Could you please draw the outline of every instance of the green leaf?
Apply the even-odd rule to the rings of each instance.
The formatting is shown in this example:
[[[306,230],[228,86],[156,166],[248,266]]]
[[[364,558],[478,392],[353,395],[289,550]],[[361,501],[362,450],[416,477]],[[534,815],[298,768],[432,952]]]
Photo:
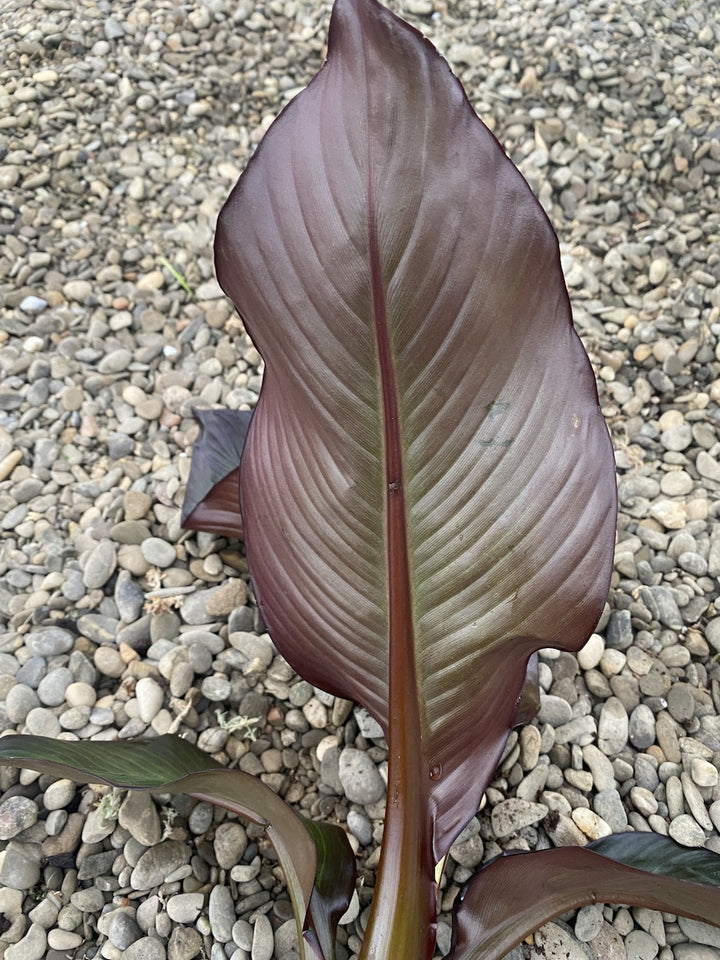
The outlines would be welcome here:
[[[648,833],[625,833],[608,836],[584,848],[569,847],[498,857],[479,870],[456,901],[453,930],[455,943],[447,960],[500,960],[510,949],[543,924],[572,909],[598,902],[630,904],[678,914],[720,926],[720,855],[704,849],[682,847],[670,838]]]
[[[240,771],[223,768],[207,754],[183,739],[167,735],[150,740],[122,741],[69,741],[22,735],[11,735],[0,739],[0,763],[36,770],[85,783],[103,783],[120,788],[152,790],[167,793],[184,793],[223,807],[265,828],[285,874],[298,928],[298,938],[301,945],[303,926],[315,883],[316,861],[315,843],[304,822],[276,793],[256,778]]]
[[[70,741],[23,735],[11,735],[0,738],[0,763],[32,769],[81,782],[101,783],[124,788],[159,789],[192,771],[222,769],[214,759],[186,740],[168,735],[146,740],[125,741]]]
[[[349,906],[355,887],[356,867],[355,856],[344,831],[336,825],[304,819],[304,823],[315,844],[317,855],[316,879],[306,923],[306,936],[318,955],[326,960],[333,960],[335,953],[335,944],[338,922]]]

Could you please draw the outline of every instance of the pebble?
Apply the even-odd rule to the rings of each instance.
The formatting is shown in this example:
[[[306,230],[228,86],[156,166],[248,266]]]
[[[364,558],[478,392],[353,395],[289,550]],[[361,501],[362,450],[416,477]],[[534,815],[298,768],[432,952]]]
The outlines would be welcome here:
[[[260,913],[255,920],[251,950],[251,960],[272,960],[274,949],[274,939],[272,927],[267,916]]]
[[[232,932],[235,921],[235,904],[229,887],[218,884],[210,890],[208,913],[212,934],[217,941],[224,943],[232,940]]]
[[[157,537],[146,537],[140,544],[140,548],[144,559],[149,563],[160,568],[166,568],[171,566],[177,558],[175,549],[172,544],[168,543]]]
[[[610,697],[603,704],[598,725],[598,745],[601,751],[608,756],[614,756],[622,752],[628,740],[629,732],[629,722],[626,708],[617,697]]]
[[[501,838],[517,833],[522,828],[538,822],[546,817],[549,811],[544,804],[534,803],[516,798],[510,798],[497,804],[492,811],[491,820],[494,833],[496,837]]]
[[[181,867],[189,862],[190,852],[187,846],[179,840],[166,840],[150,848],[140,857],[129,878],[130,885],[135,890],[147,890],[164,882]]]
[[[385,784],[375,765],[366,753],[351,747],[347,747],[340,753],[339,764],[339,777],[347,799],[353,802],[365,805],[375,803],[383,797],[385,792]]]
[[[16,836],[33,825],[38,820],[38,808],[34,800],[21,796],[11,796],[0,802],[0,840],[8,840]]]

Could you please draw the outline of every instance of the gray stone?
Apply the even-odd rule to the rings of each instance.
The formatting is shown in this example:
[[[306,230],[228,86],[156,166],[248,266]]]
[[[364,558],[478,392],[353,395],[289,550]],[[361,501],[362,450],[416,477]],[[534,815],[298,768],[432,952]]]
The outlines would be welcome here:
[[[541,692],[540,707],[537,715],[538,719],[541,723],[549,723],[552,727],[557,727],[570,721],[572,717],[572,710],[570,705],[567,701],[560,697],[551,695],[543,695]]]
[[[543,804],[534,803],[516,798],[510,798],[500,802],[493,807],[491,818],[491,823],[495,836],[500,839],[514,834],[524,827],[534,824],[545,818],[549,812],[549,808]]]
[[[162,941],[154,937],[146,936],[135,941],[122,952],[122,960],[166,960],[166,949]]]
[[[631,623],[631,616],[629,610],[616,610],[611,613],[608,623],[606,633],[606,643],[607,647],[620,650],[624,650],[631,646],[633,641],[633,635]]]
[[[16,943],[8,945],[3,956],[9,960],[39,960],[44,957],[47,945],[47,935],[45,929],[38,923],[32,923],[24,937]]]
[[[702,847],[705,845],[706,837],[705,833],[692,816],[685,814],[681,814],[673,819],[670,824],[668,830],[670,836],[679,843],[684,846],[691,847]]]
[[[103,586],[108,581],[115,570],[117,563],[115,547],[110,539],[102,539],[91,551],[87,557],[83,571],[84,582],[87,589],[97,589]]]
[[[64,702],[67,688],[74,680],[73,674],[69,668],[63,667],[59,667],[51,669],[39,683],[37,692],[40,700],[44,706],[53,707],[58,706]]]
[[[205,899],[203,893],[189,893],[179,894],[172,896],[168,899],[166,907],[168,915],[172,921],[181,924],[190,924],[195,922],[203,908]]]
[[[0,801],[0,840],[9,840],[30,827],[38,820],[38,808],[36,803],[31,799],[21,796],[12,796]]]
[[[232,932],[236,917],[235,912],[235,904],[229,887],[217,883],[212,889],[209,897],[208,914],[213,937],[220,942],[225,943],[232,940]]]
[[[366,753],[355,748],[347,747],[341,751],[339,763],[339,777],[348,800],[365,805],[375,803],[381,799],[385,792],[385,784],[374,763]]]
[[[720,928],[707,923],[684,917],[678,916],[678,925],[688,939],[696,943],[710,946],[720,950]]]
[[[128,571],[122,570],[119,574],[116,583],[114,597],[121,620],[125,623],[131,623],[137,620],[141,615],[145,601],[145,594],[139,583],[132,578]]]
[[[636,749],[644,751],[655,742],[655,717],[651,709],[646,705],[641,703],[633,710],[629,720],[629,739],[631,743]]]
[[[597,904],[592,904],[584,907],[579,910],[576,918],[574,931],[576,938],[582,942],[587,942],[592,940],[599,934],[604,922],[602,907]]]
[[[15,890],[28,890],[35,886],[40,877],[40,849],[38,845],[21,843],[12,839],[4,851],[4,857],[0,871],[0,885]]]
[[[130,877],[130,886],[136,890],[147,890],[164,882],[180,867],[189,862],[190,858],[189,848],[179,840],[167,840],[149,849],[141,856]]]
[[[122,950],[126,950],[129,946],[142,938],[143,933],[133,916],[123,910],[117,910],[114,915],[108,929],[108,936],[111,942],[117,947]]]
[[[74,637],[72,633],[58,627],[48,627],[28,634],[24,643],[33,656],[50,657],[58,656],[71,650],[74,644]]]
[[[253,935],[251,951],[251,960],[272,960],[274,949],[274,939],[272,927],[267,916],[263,914],[259,914],[256,918],[253,930]]]
[[[652,936],[644,930],[635,929],[630,932],[625,939],[625,944],[628,960],[652,960],[658,953],[659,946]]]
[[[24,721],[31,710],[40,706],[40,701],[36,692],[24,683],[16,683],[8,692],[5,703],[8,718],[12,723],[19,724]]]
[[[348,828],[362,846],[368,846],[372,841],[372,826],[366,815],[359,811],[351,809],[348,813],[347,818],[347,824]]]
[[[534,946],[530,951],[530,960],[588,960],[588,956],[582,944],[575,939],[567,925],[558,921],[548,923],[539,929],[534,935]]]
[[[130,790],[127,794],[120,807],[118,818],[119,825],[124,828],[140,843],[150,848],[161,841],[162,827],[156,807],[150,795],[144,792]]]
[[[629,732],[629,723],[626,709],[620,700],[615,697],[611,697],[603,704],[598,725],[598,747],[608,756],[614,756],[620,753],[627,744]]]
[[[593,810],[608,823],[614,832],[622,832],[627,829],[628,820],[626,812],[619,794],[615,788],[599,791],[592,800]]]
[[[248,845],[248,839],[245,829],[241,824],[234,822],[224,822],[216,828],[213,848],[219,866],[223,869],[229,870],[240,862]]]
[[[151,537],[145,539],[141,542],[140,547],[143,556],[148,563],[161,568],[171,567],[177,558],[175,547],[171,544],[157,537]]]

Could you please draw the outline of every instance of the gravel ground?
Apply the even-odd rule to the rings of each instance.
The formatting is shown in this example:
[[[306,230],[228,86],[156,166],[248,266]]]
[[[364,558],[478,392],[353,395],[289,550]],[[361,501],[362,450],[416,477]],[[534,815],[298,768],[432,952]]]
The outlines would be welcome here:
[[[253,606],[241,544],[179,529],[179,510],[194,436],[191,405],[252,406],[260,389],[260,360],[212,277],[213,218],[264,129],[323,62],[328,7],[305,0],[190,0],[183,4],[154,0],[4,0],[0,16],[0,669],[0,730],[101,739],[177,731],[266,781],[305,811],[346,823],[359,854],[363,885],[341,929],[341,959],[357,952],[381,836],[386,748],[371,718],[300,680],[275,651]],[[548,653],[541,661],[542,704],[538,720],[512,736],[483,811],[454,845],[443,887],[439,947],[449,944],[448,908],[475,865],[503,850],[579,842],[617,829],[651,830],[720,852],[720,499],[720,205],[719,28],[704,3],[501,0],[406,0],[400,11],[427,33],[449,58],[475,105],[536,190],[559,232],[577,324],[598,372],[601,400],[616,445],[620,500],[619,537],[611,597],[597,632],[579,656]],[[291,960],[295,935],[287,898],[263,836],[205,805],[175,798],[115,794],[2,769],[0,815],[0,950],[8,960],[100,956],[109,960]],[[720,930],[653,911],[593,905],[547,926],[513,956],[575,960],[708,960],[720,958]]]

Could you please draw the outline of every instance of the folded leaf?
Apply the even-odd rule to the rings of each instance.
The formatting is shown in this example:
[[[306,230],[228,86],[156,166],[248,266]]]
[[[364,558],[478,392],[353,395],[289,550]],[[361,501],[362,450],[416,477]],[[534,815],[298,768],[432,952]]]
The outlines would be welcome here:
[[[583,848],[568,847],[499,857],[487,864],[472,879],[455,905],[454,946],[447,960],[498,960],[530,933],[566,911],[595,902],[604,902],[643,906],[686,916],[720,926],[720,855],[704,849],[682,847],[670,838],[648,833],[626,833],[608,836]]]
[[[276,851],[285,874],[298,926],[298,937],[301,944],[303,925],[315,883],[316,862],[315,835],[306,830],[305,823],[277,794],[255,777],[237,770],[224,769],[207,754],[183,739],[167,735],[150,740],[120,741],[67,741],[26,735],[10,735],[0,739],[0,763],[36,770],[84,783],[104,783],[118,788],[145,789],[168,793],[184,793],[223,807],[264,828]],[[326,894],[315,896],[317,914],[334,917],[337,907],[335,902],[326,908]],[[333,853],[342,854],[341,842],[335,837]],[[326,871],[328,856],[324,850],[323,863]]]
[[[239,500],[239,466],[252,411],[238,410],[205,410],[195,409],[193,413],[200,426],[200,433],[193,446],[191,466],[181,513],[181,525],[186,528],[218,533],[224,536],[243,538],[243,531]]]
[[[391,744],[389,795],[418,791],[418,810],[430,809],[430,871],[476,808],[514,720],[529,656],[544,645],[579,650],[596,624],[607,594],[613,551],[615,504],[614,461],[588,361],[572,325],[555,234],[525,182],[476,115],[446,63],[418,33],[373,0],[338,0],[333,10],[327,64],[272,125],[220,214],[216,239],[216,270],[266,364],[264,384],[242,458],[241,501],[250,571],[263,616],[282,654],[312,683],[365,705],[383,726]]]
[[[317,865],[315,883],[306,920],[306,938],[312,945],[318,957],[328,960],[334,960],[336,936],[338,922],[347,910],[355,888],[356,871],[355,856],[345,832],[336,825],[303,819],[305,826],[314,841],[317,855]]]

